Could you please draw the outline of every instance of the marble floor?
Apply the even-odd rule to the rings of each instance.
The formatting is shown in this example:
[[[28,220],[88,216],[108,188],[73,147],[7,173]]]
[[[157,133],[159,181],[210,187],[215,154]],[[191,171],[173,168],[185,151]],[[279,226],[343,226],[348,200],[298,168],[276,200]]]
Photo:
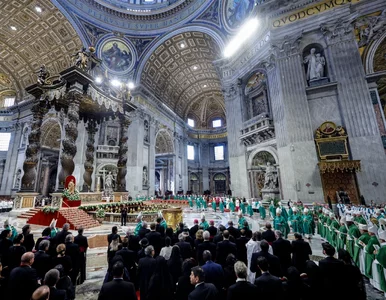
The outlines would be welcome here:
[[[96,299],[107,270],[107,259],[106,255],[107,249],[107,244],[106,235],[110,233],[112,226],[117,225],[119,229],[119,234],[124,235],[129,228],[134,229],[135,224],[128,224],[128,226],[120,226],[120,224],[104,223],[101,226],[89,229],[84,233],[89,239],[90,248],[87,254],[87,280],[81,285],[77,287],[77,295],[76,299],[85,300],[89,300]],[[238,219],[236,214],[213,212],[210,208],[205,214],[207,221],[214,220],[216,225],[226,225],[230,219],[236,224]],[[322,241],[319,235],[314,236],[311,240],[307,240],[310,244],[313,252],[312,259],[318,261],[324,257],[322,251],[321,245]],[[17,212],[10,213],[12,214],[4,213],[0,214],[0,224],[3,224],[5,219],[9,219],[10,224],[14,225],[20,231],[25,224],[25,220],[17,218]],[[200,219],[202,213],[186,208],[183,212],[184,223],[190,228],[193,224],[194,219]],[[369,283],[366,278],[367,298],[372,300],[385,299],[384,295],[372,287]],[[261,229],[267,220],[262,220],[256,216],[246,218],[254,232]],[[35,225],[31,225],[35,238],[39,237],[44,227]]]

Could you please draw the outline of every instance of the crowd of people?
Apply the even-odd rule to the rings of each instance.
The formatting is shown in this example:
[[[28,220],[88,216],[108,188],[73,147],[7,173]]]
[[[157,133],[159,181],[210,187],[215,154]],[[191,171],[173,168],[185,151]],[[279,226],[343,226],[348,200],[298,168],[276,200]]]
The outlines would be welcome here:
[[[42,236],[35,241],[30,225],[25,225],[20,233],[6,221],[0,236],[0,298],[5,300],[12,299],[25,300],[36,299],[45,299],[70,300],[75,299],[75,293],[76,285],[83,283],[86,277],[86,254],[88,247],[88,243],[87,239],[83,234],[83,228],[78,228],[78,233],[75,237],[69,230],[69,224],[65,224],[60,232],[55,228],[56,222],[54,219],[50,227],[45,228],[42,232]]]
[[[309,242],[305,241],[301,233],[294,233],[295,239],[291,242],[285,239],[282,231],[273,229],[270,222],[265,223],[264,231],[252,232],[246,223],[244,227],[236,226],[230,220],[226,227],[220,224],[217,228],[213,221],[194,220],[194,224],[190,229],[182,223],[176,231],[162,225],[163,220],[161,216],[148,228],[147,222],[140,222],[135,231],[129,230],[124,238],[119,236],[117,227],[112,227],[112,232],[108,237],[108,270],[98,300],[116,299],[145,299],[190,299],[240,299],[246,297],[264,299],[321,299],[327,296],[333,299],[340,299],[347,294],[356,296],[351,299],[367,299],[362,276],[359,270],[353,263],[350,254],[341,248],[336,259],[336,249],[328,242],[323,243],[323,252],[326,257],[317,264],[311,260],[312,251]],[[129,296],[123,296],[125,290]]]
[[[253,233],[240,208],[238,225],[229,220],[226,226],[205,219],[204,214],[200,221],[196,219],[191,229],[181,222],[176,230],[168,226],[160,213],[155,223],[148,225],[139,214],[135,230],[129,228],[125,236],[120,235],[116,226],[112,227],[112,232],[107,237],[107,270],[102,287],[98,295],[98,300],[140,299],[144,300],[161,299],[189,300],[202,299],[237,299],[244,297],[267,299],[295,299],[300,300],[330,298],[366,299],[366,290],[362,274],[366,276],[375,287],[384,291],[386,250],[385,212],[381,209],[370,210],[364,207],[339,206],[337,214],[327,208],[316,205],[310,208],[299,205],[289,205],[286,209],[280,202],[268,209],[271,217],[259,231]],[[81,227],[76,238],[69,231],[69,225],[65,224],[60,232],[55,227],[55,222],[43,230],[42,235],[35,241],[29,225],[24,225],[21,234],[6,222],[0,236],[0,293],[6,300],[16,297],[21,300],[40,299],[75,299],[75,287],[86,279],[86,253],[89,245]],[[311,237],[316,231],[321,235],[324,258],[316,263],[310,245]],[[289,232],[293,233],[293,241],[286,240]]]

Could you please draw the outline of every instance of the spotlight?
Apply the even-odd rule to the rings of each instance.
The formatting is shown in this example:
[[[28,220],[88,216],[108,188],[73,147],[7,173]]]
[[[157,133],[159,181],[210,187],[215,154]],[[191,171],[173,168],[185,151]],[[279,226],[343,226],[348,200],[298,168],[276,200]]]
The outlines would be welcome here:
[[[97,84],[101,84],[102,82],[102,78],[101,77],[97,77],[96,76],[95,81]]]
[[[134,83],[133,82],[129,82],[127,85],[130,90],[134,89],[135,87]]]
[[[255,18],[249,20],[241,27],[239,31],[236,35],[230,42],[227,46],[224,51],[224,55],[226,58],[230,57],[236,53],[239,49],[252,35],[257,29],[259,24],[258,20]]]
[[[38,13],[41,13],[42,12],[42,8],[38,6],[36,6],[35,9]]]
[[[181,43],[180,46],[181,48],[185,48],[185,44],[183,43]]]
[[[10,26],[11,30],[16,31],[18,29],[14,26]]]
[[[203,84],[203,88],[206,88],[207,87],[206,83],[204,86]]]
[[[194,66],[193,69],[196,70],[199,68],[196,66]]]
[[[121,83],[119,80],[115,79],[114,80],[110,80],[112,81],[110,82],[112,86],[117,87],[118,87],[122,84]]]

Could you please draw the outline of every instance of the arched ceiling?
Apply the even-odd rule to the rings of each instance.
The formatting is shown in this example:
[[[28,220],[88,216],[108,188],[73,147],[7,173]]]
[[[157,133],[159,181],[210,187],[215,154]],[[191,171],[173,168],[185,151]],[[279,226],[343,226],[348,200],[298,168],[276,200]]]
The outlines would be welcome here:
[[[61,130],[60,126],[57,122],[53,121],[48,121],[42,125],[41,130],[42,134],[40,139],[42,147],[46,147],[53,150],[59,150],[60,148],[61,136]]]
[[[24,95],[24,88],[36,82],[36,72],[42,64],[46,65],[51,75],[57,74],[65,68],[70,66],[71,56],[74,52],[82,46],[81,41],[73,27],[63,14],[49,1],[25,0],[0,0],[0,73],[6,74],[12,83],[12,87],[16,90],[18,100]],[[35,6],[39,6],[42,10],[40,13],[36,11]],[[11,26],[15,26],[16,30],[12,30]]]
[[[163,130],[162,130],[160,131],[159,131],[156,137],[156,147],[155,145],[156,154],[167,154],[174,153],[174,150],[173,141],[170,135],[167,131]]]
[[[220,81],[212,61],[220,58],[220,50],[217,44],[210,36],[205,33],[195,31],[178,34],[167,40],[154,51],[146,63],[141,76],[141,83],[151,91],[164,103],[182,118],[193,117],[196,121],[197,127],[206,127],[209,120],[208,118],[217,117],[225,118],[225,108]]]

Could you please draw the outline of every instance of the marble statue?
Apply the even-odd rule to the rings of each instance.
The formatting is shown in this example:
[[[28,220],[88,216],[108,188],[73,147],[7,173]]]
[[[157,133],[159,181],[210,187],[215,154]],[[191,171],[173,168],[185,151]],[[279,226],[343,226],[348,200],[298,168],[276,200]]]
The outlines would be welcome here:
[[[75,57],[75,66],[83,70],[86,70],[88,65],[88,57],[86,52],[86,48],[83,47],[83,48],[79,50],[79,51],[74,54],[73,53],[73,57]]]
[[[270,162],[267,162],[266,172],[265,174],[264,189],[276,189],[277,187],[277,179],[276,170],[275,166],[272,166]]]
[[[42,85],[46,84],[46,81],[50,74],[45,65],[43,64],[40,68],[38,72],[38,84]]]
[[[148,179],[147,168],[145,167],[143,167],[143,181],[142,183],[145,187],[148,183]]]
[[[322,78],[324,75],[325,58],[319,53],[315,53],[317,49],[313,48],[310,50],[310,54],[305,57],[303,62],[305,63],[303,64],[307,64],[307,80],[313,80]]]
[[[21,170],[19,169],[16,174],[16,175],[15,181],[14,188],[20,188],[21,178]]]
[[[105,182],[105,186],[104,188],[108,190],[114,189],[113,188],[114,180],[114,178],[111,172],[109,172],[107,176],[106,174]]]

